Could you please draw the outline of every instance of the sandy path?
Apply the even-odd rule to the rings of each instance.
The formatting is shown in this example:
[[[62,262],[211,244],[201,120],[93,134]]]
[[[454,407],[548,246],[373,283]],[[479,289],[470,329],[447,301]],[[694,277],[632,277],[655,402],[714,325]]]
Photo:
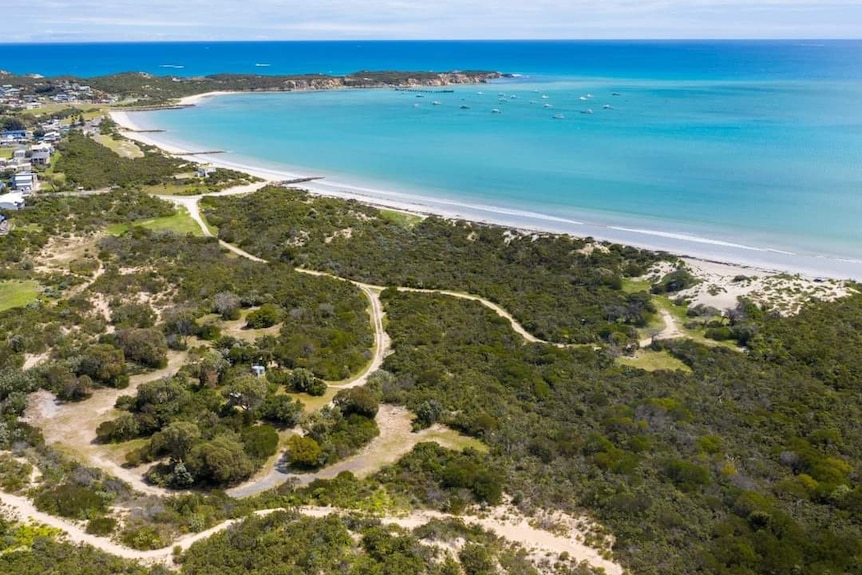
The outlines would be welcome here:
[[[436,425],[418,432],[412,432],[412,414],[405,407],[383,404],[375,418],[381,433],[356,454],[313,473],[291,473],[282,461],[278,461],[268,473],[262,477],[258,477],[236,487],[226,490],[227,494],[235,498],[243,498],[255,495],[276,487],[288,480],[293,480],[298,485],[307,485],[317,479],[332,479],[342,472],[348,471],[360,478],[366,477],[380,470],[383,466],[392,464],[408,453],[419,443],[425,441],[434,441],[446,447],[456,447],[436,435],[446,430],[443,426]]]
[[[611,575],[622,575],[623,571],[620,565],[602,558],[598,551],[585,545],[578,540],[578,535],[583,536],[575,531],[564,537],[531,526],[528,519],[509,508],[498,508],[492,513],[482,517],[458,516],[432,511],[420,511],[397,517],[381,517],[382,523],[398,525],[412,530],[434,519],[458,518],[469,524],[475,524],[492,531],[509,540],[520,544],[529,550],[555,555],[567,552],[576,561],[586,561],[592,565],[603,568]],[[172,564],[173,551],[176,546],[185,551],[196,542],[206,539],[240,521],[239,519],[225,521],[207,530],[177,539],[171,546],[151,551],[141,551],[128,548],[105,538],[88,534],[80,523],[52,516],[37,510],[30,501],[22,497],[0,492],[0,501],[20,516],[62,530],[72,543],[84,543],[116,556],[148,563]],[[296,510],[307,516],[320,518],[345,511],[336,508],[302,507]],[[256,515],[267,515],[280,509],[268,509],[255,512]]]
[[[165,495],[165,491],[146,484],[139,474],[124,468],[109,457],[110,447],[96,443],[96,429],[99,424],[118,416],[114,406],[119,397],[125,395],[135,395],[139,386],[143,383],[174,375],[187,360],[187,352],[170,352],[168,365],[160,370],[130,377],[129,386],[125,389],[100,388],[93,391],[93,396],[81,403],[67,402],[58,402],[52,393],[42,390],[31,394],[23,420],[40,428],[47,444],[67,449],[82,457],[85,462],[100,468],[131,484],[136,490],[153,495]]]
[[[673,316],[667,309],[659,308],[659,313],[664,323],[663,329],[658,333],[650,337],[644,338],[639,341],[640,348],[649,347],[653,341],[662,340],[674,339],[687,337],[687,335],[683,332]]]
[[[527,331],[510,313],[500,306],[480,296],[472,294],[447,290],[437,290],[402,287],[397,287],[397,291],[419,293],[436,294],[440,294],[462,299],[476,301],[493,311],[498,315],[508,321],[511,325],[513,330],[520,335],[528,342],[535,343],[542,343],[559,347],[567,347],[566,344],[556,343],[549,342],[538,338]]]

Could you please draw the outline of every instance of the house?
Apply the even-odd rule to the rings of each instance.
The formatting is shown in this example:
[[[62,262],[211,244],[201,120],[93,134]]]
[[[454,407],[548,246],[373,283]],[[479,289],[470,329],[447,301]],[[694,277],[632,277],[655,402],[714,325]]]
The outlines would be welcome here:
[[[50,160],[54,150],[51,144],[43,143],[41,144],[34,145],[30,147],[31,157],[31,163],[35,165],[46,165],[50,163]]]
[[[19,192],[12,192],[0,196],[0,209],[11,210],[19,210],[23,208],[25,203],[23,194]]]
[[[204,178],[208,177],[216,172],[216,168],[208,165],[200,165],[196,171],[197,177]]]
[[[20,141],[28,139],[28,136],[26,130],[5,130],[0,136],[0,140],[1,139],[12,142],[15,141]]]
[[[22,149],[17,149],[13,151],[12,160],[17,164],[23,163],[26,159],[26,150]]]
[[[251,368],[252,372],[255,377],[261,377],[266,374],[265,373],[265,367],[261,365],[252,365]]]
[[[31,172],[20,172],[13,175],[12,184],[16,190],[25,194],[28,194],[36,189],[38,182],[37,176]]]

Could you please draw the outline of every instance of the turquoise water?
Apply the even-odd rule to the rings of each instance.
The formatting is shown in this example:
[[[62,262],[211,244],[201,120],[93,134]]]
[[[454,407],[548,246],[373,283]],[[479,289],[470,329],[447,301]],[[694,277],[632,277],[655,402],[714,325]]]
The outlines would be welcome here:
[[[520,77],[483,86],[458,87],[453,94],[416,94],[386,90],[238,95],[216,98],[190,110],[136,114],[134,120],[144,127],[168,130],[158,138],[196,150],[225,149],[215,160],[326,178],[314,188],[330,193],[343,191],[428,210],[514,225],[587,235],[680,253],[862,279],[862,47],[862,42],[595,42],[419,41],[415,42],[278,42],[34,45],[0,45],[0,70],[88,76],[131,70],[186,76],[220,72],[277,74],[306,72],[345,73],[363,69],[437,70],[492,69],[518,73]]]
[[[196,149],[227,149],[226,158],[325,177],[330,180],[461,203],[530,212],[587,223],[687,235],[763,249],[846,258],[862,258],[862,121],[857,104],[862,101],[862,85],[850,82],[725,82],[586,80],[519,80],[456,88],[455,93],[418,94],[385,90],[236,95],[217,98],[189,110],[146,114],[145,125],[168,129],[167,138]]]

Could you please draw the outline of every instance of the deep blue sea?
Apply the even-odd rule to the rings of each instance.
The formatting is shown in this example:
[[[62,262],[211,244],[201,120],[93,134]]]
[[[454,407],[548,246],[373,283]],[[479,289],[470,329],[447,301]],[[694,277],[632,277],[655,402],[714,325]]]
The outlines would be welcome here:
[[[227,149],[218,160],[324,177],[329,188],[359,189],[369,196],[470,217],[605,238],[682,253],[832,275],[862,276],[862,42],[797,41],[793,42],[438,42],[183,43],[40,46],[0,45],[0,68],[16,72],[91,76],[121,71],[190,76],[221,72],[278,74],[291,73],[346,73],[361,70],[497,70],[519,75],[487,85],[456,87],[454,93],[423,94],[378,90],[233,95],[211,99],[192,109],[133,115],[137,125],[168,130],[160,138],[193,150]]]

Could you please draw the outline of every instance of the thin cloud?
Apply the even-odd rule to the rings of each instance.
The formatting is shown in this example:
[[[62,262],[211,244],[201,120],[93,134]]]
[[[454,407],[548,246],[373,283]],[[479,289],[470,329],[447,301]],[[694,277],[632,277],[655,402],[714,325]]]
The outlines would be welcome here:
[[[101,0],[27,0],[4,8],[4,18],[17,24],[2,41],[27,41],[76,38],[95,40],[199,39],[250,39],[263,37],[276,39],[527,38],[568,38],[797,37],[862,37],[862,2],[856,0],[533,0],[516,3],[502,3],[498,0],[419,0],[318,0],[314,2],[291,0],[248,0],[239,4],[233,0],[115,0],[107,4]]]

